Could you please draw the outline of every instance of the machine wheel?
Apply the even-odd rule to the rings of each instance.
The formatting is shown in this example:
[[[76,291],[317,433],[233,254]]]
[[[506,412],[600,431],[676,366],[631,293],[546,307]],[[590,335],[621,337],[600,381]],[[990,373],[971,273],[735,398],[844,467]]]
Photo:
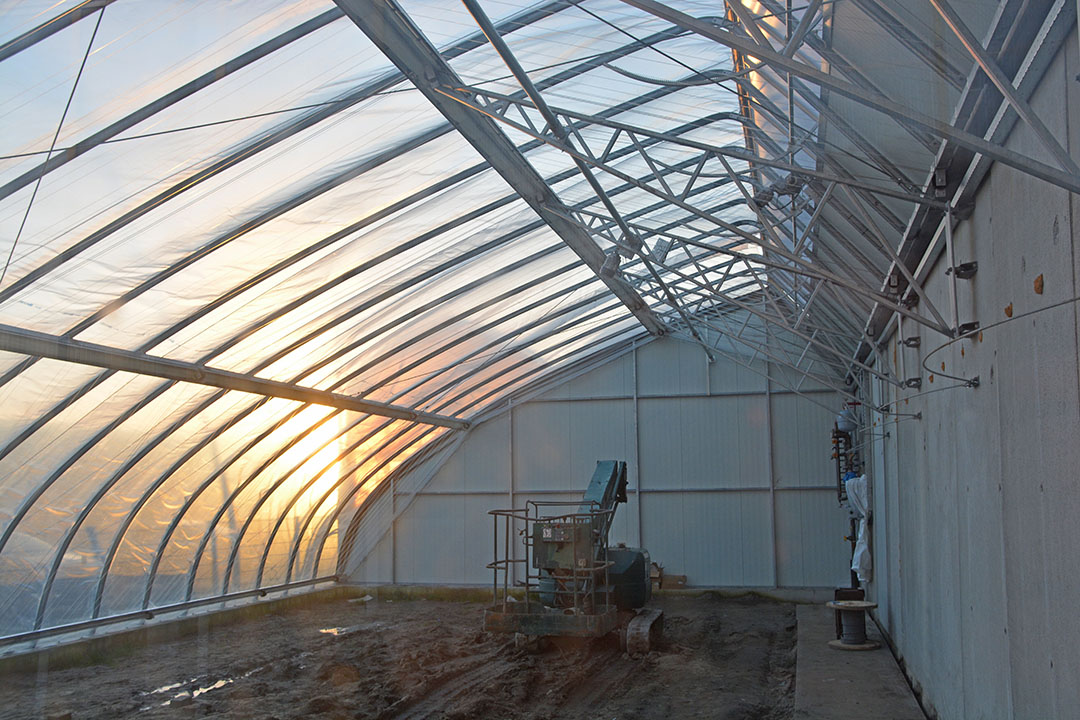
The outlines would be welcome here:
[[[645,655],[656,646],[662,633],[663,621],[663,611],[657,608],[647,608],[642,610],[626,625],[625,640],[620,642],[621,647],[624,643],[626,651],[631,657],[640,657]]]

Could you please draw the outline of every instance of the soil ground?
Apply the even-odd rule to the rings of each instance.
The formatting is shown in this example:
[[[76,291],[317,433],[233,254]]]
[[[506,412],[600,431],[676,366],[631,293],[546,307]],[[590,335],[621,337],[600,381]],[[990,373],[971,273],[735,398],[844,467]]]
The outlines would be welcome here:
[[[642,659],[630,659],[613,639],[547,648],[517,647],[512,637],[482,632],[482,604],[423,600],[363,602],[340,600],[247,621],[143,649],[105,665],[0,677],[0,718],[137,718],[145,720],[168,718],[413,718],[458,719],[475,718],[669,720],[680,718],[728,718],[732,720],[785,720],[793,715],[796,625],[794,606],[749,596],[731,599],[708,594],[696,597],[663,597],[652,600],[665,611],[664,636],[658,649]]]

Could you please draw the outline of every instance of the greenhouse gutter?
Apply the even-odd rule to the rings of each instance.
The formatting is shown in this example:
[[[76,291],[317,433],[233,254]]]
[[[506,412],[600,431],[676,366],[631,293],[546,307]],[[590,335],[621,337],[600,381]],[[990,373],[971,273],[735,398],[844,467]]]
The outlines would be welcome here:
[[[459,430],[467,430],[470,425],[467,421],[447,416],[419,411],[405,407],[361,399],[345,395],[171,359],[162,358],[0,324],[0,350],[179,381],[279,398]]]

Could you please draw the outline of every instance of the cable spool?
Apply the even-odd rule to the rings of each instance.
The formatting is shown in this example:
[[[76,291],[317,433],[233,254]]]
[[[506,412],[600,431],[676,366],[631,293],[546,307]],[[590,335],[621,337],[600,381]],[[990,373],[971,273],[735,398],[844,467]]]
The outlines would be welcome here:
[[[840,612],[842,632],[840,639],[829,641],[830,647],[842,650],[871,650],[880,648],[880,643],[868,639],[866,633],[865,614],[867,610],[876,608],[877,604],[873,602],[853,600],[829,601],[826,606]]]

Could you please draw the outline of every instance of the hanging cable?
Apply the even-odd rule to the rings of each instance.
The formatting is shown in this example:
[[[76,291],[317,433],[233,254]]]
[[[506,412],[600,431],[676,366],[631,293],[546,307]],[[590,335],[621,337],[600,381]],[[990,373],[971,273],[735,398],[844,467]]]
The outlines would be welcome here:
[[[972,387],[968,383],[961,378],[950,378],[961,380],[959,384],[940,387],[903,397],[891,402],[883,404],[874,408],[877,411],[883,414],[889,414],[898,416],[902,416],[906,415],[910,417],[921,416],[921,413],[909,414],[911,413],[900,413],[887,409],[891,406],[898,405],[901,401],[905,401],[935,393],[958,388],[967,387]]]
[[[20,239],[43,178],[66,118],[95,40],[106,8],[102,7],[98,14],[96,23],[64,109],[46,157],[46,161],[42,165],[42,171],[36,182],[21,223],[13,242],[3,268],[0,272],[0,285],[1,287],[13,257],[15,249]]]
[[[978,387],[980,377],[968,378],[950,375],[942,371],[935,371],[928,367],[927,363],[933,355],[961,340],[971,338],[985,331],[1049,310],[1080,301],[1080,295],[1011,317],[970,331],[953,338],[929,352],[921,362],[922,368],[929,373],[953,380],[959,381],[963,385],[951,386],[942,389],[950,389],[954,387]]]

